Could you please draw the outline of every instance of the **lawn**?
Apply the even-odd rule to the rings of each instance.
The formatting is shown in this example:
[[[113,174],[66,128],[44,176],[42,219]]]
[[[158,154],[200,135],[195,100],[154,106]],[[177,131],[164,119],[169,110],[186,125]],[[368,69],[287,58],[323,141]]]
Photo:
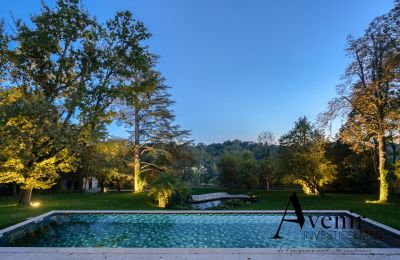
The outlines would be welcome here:
[[[146,210],[150,209],[154,210],[158,209],[148,198],[144,193],[140,193],[134,194],[130,192],[109,192],[105,193],[66,193],[42,195],[33,194],[32,200],[33,202],[40,201],[40,207],[22,208],[18,208],[14,197],[0,197],[0,228],[3,228],[9,225],[17,223],[31,217],[42,214],[51,210],[64,210],[68,209],[75,210],[133,210],[137,209]]]
[[[130,192],[108,192],[106,193],[90,193],[86,194],[78,193],[72,193],[41,195],[34,194],[32,201],[41,201],[41,206],[34,208],[20,208],[16,207],[16,200],[12,197],[0,197],[0,229],[51,210],[73,209],[88,210],[155,210],[159,209],[142,193],[134,194]],[[392,196],[390,202],[385,204],[367,204],[364,200],[373,200],[376,196],[372,195],[352,194],[327,194],[323,197],[317,196],[308,196],[298,192],[299,199],[303,209],[337,209],[352,210],[357,213],[395,228],[400,230],[400,196]],[[284,209],[292,192],[288,191],[275,191],[268,193],[261,191],[256,191],[255,194],[259,197],[259,201],[251,204],[246,204],[234,209],[241,210],[251,210],[249,209],[261,210]],[[210,189],[193,189],[193,193],[197,194],[221,191],[221,189]]]

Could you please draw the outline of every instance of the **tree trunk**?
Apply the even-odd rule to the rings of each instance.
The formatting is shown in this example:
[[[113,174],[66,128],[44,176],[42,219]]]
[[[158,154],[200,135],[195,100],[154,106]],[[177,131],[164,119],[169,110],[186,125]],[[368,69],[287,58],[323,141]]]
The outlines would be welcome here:
[[[379,202],[383,202],[381,203],[387,202],[388,198],[388,188],[387,175],[387,171],[385,168],[386,152],[386,148],[385,141],[383,133],[379,133],[378,135],[378,139],[379,159],[379,171],[380,179],[379,177],[380,183],[380,189]]]
[[[119,181],[117,181],[117,191],[120,192],[121,190],[121,182]]]
[[[139,117],[139,113],[138,109],[135,109],[135,118],[134,147],[134,188],[133,192],[138,192],[142,191],[143,188],[141,183],[140,168],[140,134],[139,136],[140,129],[139,122],[140,124]]]
[[[101,180],[101,192],[104,193],[105,191],[105,180]]]
[[[17,198],[18,196],[17,189],[17,185],[14,181],[12,184],[12,190],[13,196]]]
[[[32,189],[25,189],[21,188],[20,191],[18,202],[18,206],[21,207],[29,207],[30,205],[31,199]]]
[[[77,179],[74,185],[74,189],[79,192],[84,192],[84,186],[83,186],[84,184],[82,174],[80,174],[80,175]]]
[[[135,145],[134,165],[134,192],[138,192],[142,190],[140,176],[140,167],[139,150],[137,145]]]
[[[85,181],[84,183],[83,192],[86,192],[87,190],[88,179],[89,175],[90,164],[91,162],[89,158],[89,164],[88,162],[87,170],[85,174]]]

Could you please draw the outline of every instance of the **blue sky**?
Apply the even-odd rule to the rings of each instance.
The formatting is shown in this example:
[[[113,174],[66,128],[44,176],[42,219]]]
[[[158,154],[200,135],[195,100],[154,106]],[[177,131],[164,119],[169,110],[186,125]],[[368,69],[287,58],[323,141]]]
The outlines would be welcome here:
[[[184,129],[190,129],[196,142],[218,142],[230,139],[255,140],[258,134],[265,129],[271,131],[278,137],[289,130],[298,117],[305,115],[312,120],[325,109],[328,101],[335,96],[335,87],[340,81],[340,77],[349,61],[345,56],[346,38],[349,34],[360,36],[373,18],[387,12],[393,5],[393,0],[250,0],[130,0],[86,0],[84,2],[90,13],[102,21],[112,17],[116,11],[129,9],[133,11],[136,18],[143,21],[153,35],[152,39],[148,42],[151,51],[161,56],[158,66],[159,70],[165,75],[176,103],[174,107],[178,122]],[[11,14],[19,18],[27,19],[30,13],[37,13],[40,9],[40,1],[16,0],[0,0],[0,16],[10,23]],[[114,135],[125,135],[124,128],[111,125],[110,132]],[[44,1],[52,6],[54,1]]]

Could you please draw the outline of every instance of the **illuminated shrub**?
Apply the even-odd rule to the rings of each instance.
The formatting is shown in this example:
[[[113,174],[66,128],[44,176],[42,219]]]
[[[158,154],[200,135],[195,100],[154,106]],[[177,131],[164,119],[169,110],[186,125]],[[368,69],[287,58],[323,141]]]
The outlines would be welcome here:
[[[177,206],[181,206],[186,205],[188,201],[190,196],[190,190],[185,183],[182,182],[175,177],[170,174],[162,173],[158,177],[150,186],[148,193],[151,196],[158,202],[158,206],[164,208],[173,208]]]

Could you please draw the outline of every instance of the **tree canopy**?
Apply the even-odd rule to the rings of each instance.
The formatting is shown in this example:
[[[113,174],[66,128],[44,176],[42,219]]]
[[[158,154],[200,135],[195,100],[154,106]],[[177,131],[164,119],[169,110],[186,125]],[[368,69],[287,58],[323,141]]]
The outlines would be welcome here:
[[[343,77],[343,83],[338,88],[338,97],[329,102],[329,110],[322,115],[320,120],[325,124],[334,118],[341,116],[345,118],[345,122],[340,132],[340,139],[349,144],[355,149],[360,150],[377,146],[379,154],[379,169],[380,193],[378,202],[386,202],[388,198],[389,188],[387,179],[388,171],[386,164],[387,157],[386,150],[386,142],[389,137],[399,133],[400,87],[398,83],[399,77],[399,55],[400,44],[399,40],[400,32],[398,24],[400,23],[400,3],[396,1],[395,7],[387,14],[375,18],[361,37],[355,38],[349,35],[347,53],[351,60]]]

